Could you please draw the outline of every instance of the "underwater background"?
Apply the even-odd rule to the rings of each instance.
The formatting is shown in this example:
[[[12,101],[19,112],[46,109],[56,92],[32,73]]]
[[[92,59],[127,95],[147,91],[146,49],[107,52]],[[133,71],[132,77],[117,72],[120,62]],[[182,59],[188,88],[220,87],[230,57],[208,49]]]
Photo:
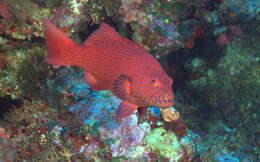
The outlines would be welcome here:
[[[78,162],[82,161],[143,162],[149,161],[194,162],[255,162],[260,161],[260,0],[0,0],[0,161],[6,162],[19,161]],[[83,76],[83,70],[76,67],[59,67],[50,65],[45,62],[47,51],[45,40],[45,33],[41,17],[51,21],[72,39],[78,43],[84,42],[99,26],[100,22],[105,22],[111,26],[124,37],[140,44],[159,61],[169,75],[173,80],[173,90],[175,95],[174,108],[181,114],[177,120],[167,120],[157,107],[148,108],[145,114],[137,112],[125,119],[117,120],[116,116],[120,100],[109,91],[94,91],[86,83]]]

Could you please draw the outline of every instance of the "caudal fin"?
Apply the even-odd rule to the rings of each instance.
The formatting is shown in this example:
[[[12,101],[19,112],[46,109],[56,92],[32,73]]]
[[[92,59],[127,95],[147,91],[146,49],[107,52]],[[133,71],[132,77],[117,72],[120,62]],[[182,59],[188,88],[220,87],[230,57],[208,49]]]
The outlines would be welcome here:
[[[44,23],[44,25],[46,33],[46,43],[48,51],[48,56],[45,61],[49,64],[63,66],[67,66],[78,65],[81,60],[80,61],[80,56],[83,53],[82,46],[76,43],[64,34],[64,32],[59,29],[52,23],[48,20],[41,18]]]

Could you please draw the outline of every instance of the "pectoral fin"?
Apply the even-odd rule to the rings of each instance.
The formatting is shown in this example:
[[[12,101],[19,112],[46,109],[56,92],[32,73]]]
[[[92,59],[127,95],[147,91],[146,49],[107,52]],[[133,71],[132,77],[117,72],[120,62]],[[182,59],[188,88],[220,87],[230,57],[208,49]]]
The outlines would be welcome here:
[[[120,103],[117,117],[118,120],[121,119],[128,117],[133,114],[138,107],[138,106],[129,102],[125,100]]]
[[[127,99],[130,93],[130,90],[131,80],[127,75],[123,74],[122,74],[114,81],[113,85],[113,89],[112,89],[115,95],[120,98],[120,99],[125,100]]]

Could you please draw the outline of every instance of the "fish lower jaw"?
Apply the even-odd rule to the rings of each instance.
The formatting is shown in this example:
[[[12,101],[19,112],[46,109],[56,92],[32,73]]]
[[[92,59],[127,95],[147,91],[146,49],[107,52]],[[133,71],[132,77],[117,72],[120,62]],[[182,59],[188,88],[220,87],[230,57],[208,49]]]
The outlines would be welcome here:
[[[173,106],[173,104],[169,105],[171,104],[167,105],[161,105],[157,107],[164,108],[169,108]]]

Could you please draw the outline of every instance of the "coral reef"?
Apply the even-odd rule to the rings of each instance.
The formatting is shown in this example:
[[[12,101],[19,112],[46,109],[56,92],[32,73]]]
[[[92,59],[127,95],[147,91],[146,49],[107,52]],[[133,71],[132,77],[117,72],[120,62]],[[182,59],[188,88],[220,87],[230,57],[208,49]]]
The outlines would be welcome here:
[[[260,161],[259,105],[260,73],[259,66],[260,36],[260,0],[108,0],[73,0],[69,1],[61,0],[54,1],[48,0],[0,0],[0,157],[0,161],[181,161]],[[44,30],[42,25],[41,18],[49,19],[74,41],[81,43],[97,28],[100,22],[106,22],[115,28],[121,35],[138,43],[159,60],[173,80],[173,87],[175,94],[175,106],[164,109],[155,107],[138,109],[135,113],[128,118],[118,121],[116,117],[120,100],[108,91],[94,91],[86,84],[81,70],[73,67],[50,66],[43,61],[47,54],[44,41]]]
[[[249,21],[254,18],[258,13],[259,15],[260,7],[260,2],[256,0],[236,0],[238,1],[232,0],[226,0],[222,3],[221,8],[223,10],[231,10],[235,15],[239,16],[239,19],[243,21]]]
[[[44,59],[44,54],[45,53],[43,48],[39,46],[31,47],[33,45],[25,43],[22,43],[20,47],[24,47],[26,49],[20,49],[16,48],[8,50],[2,57],[2,62],[5,58],[7,60],[3,69],[0,73],[1,78],[0,79],[0,88],[1,86],[0,96],[9,95],[13,98],[19,98],[22,96],[32,96],[38,94],[37,89],[41,89],[44,83],[43,78],[47,78],[49,69],[47,65],[40,64]]]

